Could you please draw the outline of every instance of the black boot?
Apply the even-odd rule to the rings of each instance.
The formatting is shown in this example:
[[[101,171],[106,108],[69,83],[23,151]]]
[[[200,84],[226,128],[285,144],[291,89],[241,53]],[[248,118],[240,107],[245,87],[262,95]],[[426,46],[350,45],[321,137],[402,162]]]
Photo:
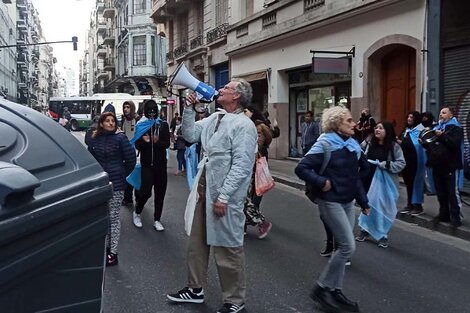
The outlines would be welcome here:
[[[319,304],[324,311],[331,313],[341,313],[342,311],[339,303],[336,301],[334,292],[329,290],[330,289],[319,287],[321,286],[317,285],[313,289],[310,295],[310,296],[315,302]]]
[[[319,254],[324,257],[328,257],[331,256],[334,250],[334,245],[333,241],[328,241],[327,239],[326,244],[326,246],[324,250]]]
[[[345,310],[349,312],[359,312],[359,310],[358,303],[347,299],[340,289],[337,289],[333,291],[334,298],[339,305],[341,309]]]

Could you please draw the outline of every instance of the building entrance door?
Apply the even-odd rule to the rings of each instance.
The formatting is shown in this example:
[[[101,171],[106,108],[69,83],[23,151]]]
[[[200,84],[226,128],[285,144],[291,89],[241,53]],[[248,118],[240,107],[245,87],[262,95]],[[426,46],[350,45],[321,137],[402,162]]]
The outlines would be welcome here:
[[[383,77],[383,87],[382,113],[381,120],[386,120],[393,123],[397,134],[402,131],[406,122],[407,114],[411,111],[416,110],[416,51],[410,47],[402,46],[395,49],[384,57],[382,61]]]

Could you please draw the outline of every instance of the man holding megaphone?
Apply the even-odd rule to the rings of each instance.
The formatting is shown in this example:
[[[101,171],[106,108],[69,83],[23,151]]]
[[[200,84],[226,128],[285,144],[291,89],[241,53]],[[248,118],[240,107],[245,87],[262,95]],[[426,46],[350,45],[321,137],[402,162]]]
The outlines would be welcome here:
[[[252,88],[248,82],[241,79],[231,81],[218,92],[218,102],[223,109],[202,120],[195,122],[195,114],[194,105],[199,102],[195,93],[187,98],[183,115],[182,132],[185,140],[192,143],[200,141],[204,155],[198,166],[198,173],[192,188],[196,188],[199,197],[195,205],[187,205],[185,216],[190,216],[193,210],[193,217],[186,220],[186,231],[189,236],[188,267],[188,281],[185,288],[167,296],[173,302],[204,303],[204,293],[203,288],[206,284],[210,249],[212,247],[222,287],[223,305],[217,313],[235,313],[244,309],[246,288],[245,279],[245,257],[243,248],[245,215],[243,205],[251,179],[257,146],[257,131],[254,124],[244,113],[244,108],[251,102]]]

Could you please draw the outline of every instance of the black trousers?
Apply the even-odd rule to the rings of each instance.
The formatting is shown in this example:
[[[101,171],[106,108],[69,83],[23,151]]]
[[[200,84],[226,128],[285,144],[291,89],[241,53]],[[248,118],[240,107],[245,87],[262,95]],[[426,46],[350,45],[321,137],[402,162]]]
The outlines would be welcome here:
[[[126,187],[124,191],[124,202],[127,203],[133,203],[133,193],[134,189],[133,186],[126,182]]]
[[[417,159],[416,155],[410,155],[406,160],[406,165],[402,172],[402,176],[405,184],[406,185],[407,195],[407,204],[408,206],[413,205],[412,201],[413,191],[414,184],[417,170]]]
[[[154,192],[154,221],[160,221],[163,209],[163,205],[167,187],[167,169],[166,164],[165,166],[143,167],[141,169],[141,187],[137,194],[136,214],[141,214],[146,203],[151,196],[152,192],[152,187]]]
[[[442,221],[461,221],[461,204],[459,191],[457,187],[458,170],[448,170],[436,168],[433,168],[433,177],[437,196],[440,207],[439,208],[439,219]]]

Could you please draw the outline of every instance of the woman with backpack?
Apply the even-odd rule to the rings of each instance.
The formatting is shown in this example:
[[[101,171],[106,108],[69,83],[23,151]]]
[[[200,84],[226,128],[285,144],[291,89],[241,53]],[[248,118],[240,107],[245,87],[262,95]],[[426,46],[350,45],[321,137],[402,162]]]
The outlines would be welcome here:
[[[317,303],[326,311],[340,312],[344,311],[353,312],[359,312],[359,307],[357,303],[346,298],[342,292],[346,261],[352,257],[355,250],[355,244],[353,230],[355,222],[355,214],[354,199],[358,202],[365,214],[369,213],[368,200],[363,188],[361,178],[369,172],[369,164],[359,144],[353,137],[356,125],[349,110],[338,105],[324,110],[322,116],[322,128],[324,132],[313,146],[302,159],[296,167],[295,172],[310,188],[316,199],[321,217],[330,229],[336,241],[337,247],[316,283],[310,296]],[[328,163],[320,176],[320,169],[324,161],[326,152],[323,147],[328,147],[328,153],[331,153]]]
[[[359,224],[361,231],[356,240],[362,242],[371,236],[378,241],[378,246],[384,248],[388,248],[388,233],[394,221],[397,211],[396,205],[398,198],[398,174],[402,171],[406,164],[401,147],[397,142],[393,125],[389,122],[385,121],[377,124],[374,131],[374,135],[369,142],[365,140],[361,145],[371,166],[371,170],[367,176],[363,179],[363,185],[368,195],[371,212],[368,216],[361,214],[359,218]]]

